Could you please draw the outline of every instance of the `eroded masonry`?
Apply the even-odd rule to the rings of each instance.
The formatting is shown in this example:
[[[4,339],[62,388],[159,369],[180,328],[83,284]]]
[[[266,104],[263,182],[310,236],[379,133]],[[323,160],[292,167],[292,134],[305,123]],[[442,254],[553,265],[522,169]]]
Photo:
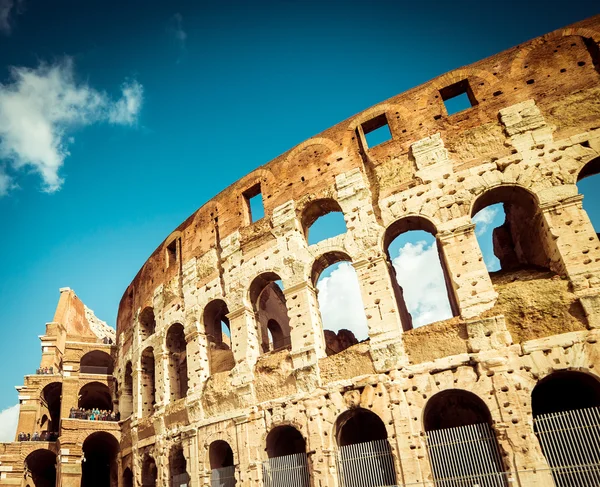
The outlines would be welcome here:
[[[577,183],[600,172],[600,20],[598,16],[544,36],[467,67],[456,70],[377,105],[304,142],[227,188],[186,220],[155,251],[126,290],[119,307],[116,344],[96,329],[99,325],[71,290],[63,289],[56,316],[42,338],[42,373],[28,376],[19,391],[21,408],[17,442],[0,445],[0,485],[43,486],[264,486],[269,487],[474,486],[600,486],[600,241],[586,211]],[[387,247],[397,237],[417,229],[434,236],[453,318],[415,329]],[[360,341],[348,331],[324,331],[315,283],[331,264],[348,261],[357,274],[369,339]],[[471,218],[481,209],[502,203],[507,220],[494,231],[494,250],[503,270],[488,273]],[[308,244],[309,228],[332,211],[343,214],[347,230],[342,235]],[[451,114],[446,108],[461,95],[470,106]],[[369,139],[376,130],[388,130],[388,141],[375,144]],[[251,210],[257,198],[265,210],[262,218]],[[37,431],[45,437],[31,441]]]

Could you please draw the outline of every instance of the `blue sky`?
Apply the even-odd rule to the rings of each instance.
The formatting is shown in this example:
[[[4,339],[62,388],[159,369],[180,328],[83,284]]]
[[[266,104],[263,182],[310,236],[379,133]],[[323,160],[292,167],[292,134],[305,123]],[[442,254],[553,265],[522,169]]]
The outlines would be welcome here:
[[[58,180],[44,179],[29,166],[15,171],[7,154],[0,158],[0,172],[8,176],[0,203],[0,347],[4,367],[0,379],[0,410],[18,402],[13,386],[22,383],[23,374],[34,372],[40,358],[39,336],[52,318],[61,286],[70,286],[99,317],[114,326],[118,303],[124,290],[146,259],[170,231],[214,195],[240,177],[302,141],[372,105],[459,66],[468,64],[600,11],[597,1],[556,2],[554,9],[547,1],[498,2],[298,1],[233,2],[67,1],[0,0],[0,83],[10,89],[19,79],[50,73],[52,68],[61,67],[57,83],[69,83],[94,102],[94,111],[53,113],[63,131],[55,132],[47,148],[61,163]],[[33,139],[14,142],[34,151],[44,133],[38,130]],[[600,222],[599,201],[589,196],[585,206]],[[51,144],[59,137],[61,147]]]

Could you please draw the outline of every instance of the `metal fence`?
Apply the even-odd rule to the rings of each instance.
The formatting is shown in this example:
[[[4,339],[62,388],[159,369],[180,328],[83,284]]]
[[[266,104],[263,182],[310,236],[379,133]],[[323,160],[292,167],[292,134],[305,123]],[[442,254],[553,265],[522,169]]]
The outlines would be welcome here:
[[[595,487],[600,486],[600,407],[588,408],[540,415],[534,419],[535,430],[545,456],[551,468],[556,487]]]
[[[236,484],[235,475],[235,466],[229,466],[220,468],[212,469],[211,474],[211,487],[232,487]]]
[[[306,453],[295,454],[271,458],[263,463],[263,482],[265,487],[309,487],[310,481],[308,461]]]
[[[189,483],[189,476],[186,472],[181,474],[177,474],[172,476],[172,487],[187,487]]]
[[[339,449],[338,472],[341,487],[365,487],[396,486],[396,477],[394,464],[390,446],[387,440],[377,440],[375,441],[354,444],[340,447]]]
[[[109,367],[91,366],[81,366],[80,369],[80,373],[86,374],[107,375],[109,374]]]
[[[487,423],[429,431],[427,435],[427,443],[434,479],[435,487],[472,487],[476,485],[480,487],[506,487],[506,474],[503,470],[502,463],[495,436]]]

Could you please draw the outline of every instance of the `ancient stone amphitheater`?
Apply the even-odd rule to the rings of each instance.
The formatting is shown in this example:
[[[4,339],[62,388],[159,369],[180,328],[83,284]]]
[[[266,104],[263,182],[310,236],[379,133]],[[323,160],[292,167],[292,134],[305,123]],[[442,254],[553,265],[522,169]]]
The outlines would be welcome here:
[[[600,241],[583,207],[577,182],[600,171],[600,20],[598,16],[544,36],[467,67],[456,70],[381,103],[304,142],[227,188],[186,220],[152,254],[125,292],[119,307],[116,345],[99,332],[97,321],[70,289],[63,289],[56,315],[42,338],[41,374],[27,376],[19,389],[21,441],[0,445],[0,485],[40,486],[264,486],[268,487],[481,486],[599,486],[600,478]],[[387,249],[396,236],[421,229],[435,236],[453,318],[414,329]],[[369,338],[358,343],[350,333],[323,332],[315,281],[329,265],[350,261],[358,278]],[[503,270],[489,274],[474,232],[473,215],[492,204],[503,204],[507,221],[494,232],[494,248]],[[329,212],[343,212],[346,233],[309,245],[307,238],[310,226]],[[458,95],[467,96],[470,107],[449,115],[446,105]],[[369,133],[389,129],[389,141],[369,145]],[[264,218],[253,217],[250,201],[262,198]],[[103,411],[114,411],[109,420],[97,421]]]

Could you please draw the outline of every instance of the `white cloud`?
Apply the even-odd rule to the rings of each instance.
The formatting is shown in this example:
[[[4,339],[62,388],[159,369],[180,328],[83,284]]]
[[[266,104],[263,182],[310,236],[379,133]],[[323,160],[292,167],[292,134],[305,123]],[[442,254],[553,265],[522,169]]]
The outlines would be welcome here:
[[[499,212],[499,208],[496,204],[485,208],[478,212],[471,220],[476,224],[476,235],[480,236],[484,234],[492,223]]]
[[[343,328],[352,331],[359,341],[368,338],[367,322],[363,305],[357,275],[352,265],[346,262],[342,262],[331,272],[330,276],[322,278],[317,284],[319,305],[324,329],[328,329],[336,332]]]
[[[182,53],[185,53],[186,47],[186,41],[188,36],[186,32],[183,27],[183,17],[180,13],[176,13],[169,21],[168,25],[167,30],[175,39]],[[181,57],[177,60],[178,64],[181,60]]]
[[[122,97],[114,102],[105,92],[100,92],[84,83],[78,83],[75,79],[73,61],[67,57],[63,61],[53,64],[41,64],[36,68],[12,67],[10,81],[6,84],[0,84],[0,159],[7,160],[14,171],[33,169],[42,177],[45,192],[53,192],[61,188],[63,181],[58,172],[69,154],[68,145],[74,141],[69,134],[72,130],[100,122],[109,122],[114,124],[131,125],[136,122],[143,101],[143,88],[137,81],[127,81],[122,86]],[[7,172],[3,171],[6,186]]]
[[[0,32],[6,35],[10,35],[12,30],[11,19],[13,13],[16,14],[20,13],[19,8],[22,3],[22,0],[17,0],[15,3],[15,0],[0,0]]]
[[[437,321],[451,318],[452,314],[448,299],[447,290],[435,242],[429,245],[423,241],[415,243],[408,242],[399,249],[399,255],[392,260],[397,276],[397,281],[402,288],[405,302],[413,320],[413,326],[416,327]]]
[[[8,408],[0,412],[0,442],[10,442],[14,441],[17,427],[18,423],[19,413],[19,404]]]

